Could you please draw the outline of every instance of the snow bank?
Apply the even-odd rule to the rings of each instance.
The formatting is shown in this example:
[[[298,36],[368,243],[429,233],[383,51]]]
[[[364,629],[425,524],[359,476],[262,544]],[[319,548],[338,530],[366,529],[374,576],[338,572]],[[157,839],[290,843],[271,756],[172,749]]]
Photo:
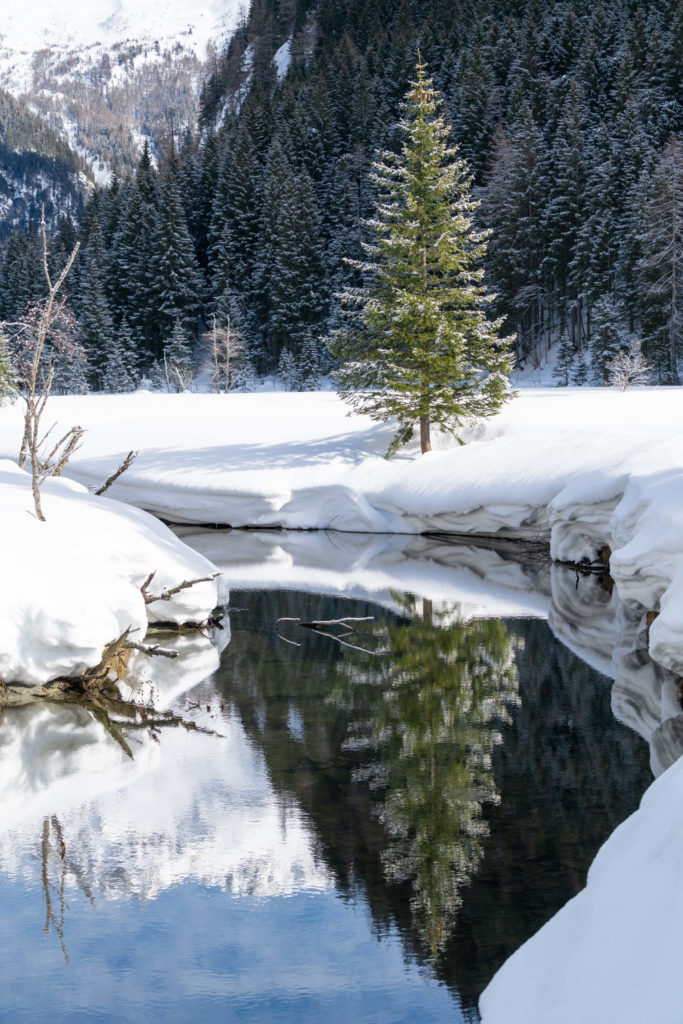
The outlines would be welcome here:
[[[389,463],[382,458],[392,435],[391,426],[350,415],[334,393],[187,394],[66,397],[52,399],[48,412],[64,426],[79,421],[87,430],[83,446],[68,471],[83,483],[104,480],[131,448],[142,449],[139,459],[112,489],[112,496],[176,522],[394,533],[437,531],[514,536],[549,535],[553,557],[568,560],[593,559],[603,543],[612,549],[611,569],[623,598],[661,612],[650,633],[653,655],[671,670],[681,664],[680,644],[683,615],[683,410],[679,389],[648,388],[619,393],[608,389],[525,390],[497,416],[468,428],[465,448],[438,437],[435,451],[420,457],[414,447]],[[18,408],[0,409],[0,454],[12,455],[18,448],[21,426]]]
[[[34,515],[29,476],[7,460],[0,460],[0,529],[5,539],[0,597],[0,678],[10,682],[43,683],[63,675],[76,675],[99,663],[104,647],[131,626],[142,640],[150,621],[203,621],[219,602],[217,582],[206,582],[177,594],[173,599],[146,605],[139,589],[152,570],[156,575],[149,591],[156,594],[187,579],[206,577],[215,569],[205,558],[185,547],[167,528],[145,513],[105,498],[93,496],[77,483],[63,479],[47,481],[42,488],[45,523],[40,523]]]
[[[589,871],[587,886],[504,964],[479,1000],[483,1024],[640,1024],[644,1021],[672,1024],[681,1020],[678,945],[683,908],[683,820],[676,810],[683,801],[683,760],[678,761],[648,789],[639,809],[618,828],[600,850]]]
[[[334,393],[187,394],[177,395],[72,396],[52,399],[47,414],[65,426],[77,421],[87,429],[83,447],[69,466],[69,473],[84,484],[105,479],[131,448],[141,449],[140,457],[109,493],[174,522],[412,534],[428,531],[550,537],[552,555],[561,560],[593,559],[605,543],[612,549],[611,568],[622,598],[661,612],[649,636],[655,658],[672,671],[683,665],[680,645],[683,614],[683,412],[679,389],[636,389],[622,394],[612,390],[568,388],[525,390],[497,416],[468,428],[466,447],[438,437],[435,451],[420,457],[414,447],[389,463],[382,458],[392,435],[391,425],[374,423],[366,417],[350,415]],[[17,450],[21,431],[20,409],[0,409],[0,454],[12,455]]]

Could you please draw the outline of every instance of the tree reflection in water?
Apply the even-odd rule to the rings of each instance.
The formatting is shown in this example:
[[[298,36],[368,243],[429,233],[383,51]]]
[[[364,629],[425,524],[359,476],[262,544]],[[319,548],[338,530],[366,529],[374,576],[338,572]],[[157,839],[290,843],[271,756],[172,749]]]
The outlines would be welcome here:
[[[466,888],[482,859],[482,840],[489,832],[481,808],[499,801],[492,769],[492,750],[500,741],[499,724],[509,720],[509,707],[518,702],[516,665],[513,661],[516,643],[500,620],[462,621],[457,604],[436,611],[424,600],[420,616],[413,598],[401,599],[407,619],[397,622],[385,621],[377,628],[388,657],[371,661],[352,656],[346,658],[331,700],[351,718],[345,749],[363,753],[363,763],[354,769],[354,781],[365,781],[374,793],[376,812],[389,838],[382,859],[387,882],[409,883],[411,909],[417,929],[433,957],[442,949],[453,927]]]

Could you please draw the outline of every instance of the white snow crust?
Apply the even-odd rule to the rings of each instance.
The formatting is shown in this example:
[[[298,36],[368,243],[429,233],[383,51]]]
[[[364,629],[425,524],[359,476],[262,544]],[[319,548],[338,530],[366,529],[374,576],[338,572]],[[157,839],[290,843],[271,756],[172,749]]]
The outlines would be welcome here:
[[[112,489],[112,496],[176,522],[385,533],[449,532],[514,536],[550,536],[552,555],[561,560],[593,559],[605,543],[612,549],[611,568],[620,594],[626,601],[660,613],[649,634],[654,659],[672,670],[682,666],[680,642],[683,638],[683,409],[679,389],[643,388],[621,393],[606,389],[526,389],[498,415],[465,429],[466,446],[438,437],[434,452],[417,458],[415,448],[388,463],[382,458],[392,435],[392,424],[377,424],[362,416],[348,416],[346,406],[332,393],[185,394],[66,397],[52,399],[49,413],[62,424],[81,423],[87,430],[83,446],[68,471],[83,483],[104,479],[131,448],[142,449],[138,460]],[[19,409],[0,409],[0,455],[16,452],[21,427]]]
[[[41,492],[46,523],[39,522],[34,513],[29,475],[7,459],[0,460],[0,529],[4,537],[0,599],[0,678],[8,682],[43,683],[60,676],[76,675],[99,663],[104,647],[129,627],[137,631],[133,639],[143,640],[149,621],[203,621],[220,601],[217,582],[205,582],[177,594],[172,600],[145,604],[139,588],[152,571],[157,573],[149,589],[154,594],[188,579],[204,578],[214,571],[213,564],[183,545],[163,524],[144,512],[103,497],[94,496],[72,480],[46,480]]]
[[[644,1021],[671,1024],[681,1021],[678,944],[683,906],[683,821],[679,809],[683,800],[683,758],[679,760],[648,789],[637,812],[621,824],[602,847],[590,868],[586,888],[560,910],[546,925],[509,958],[480,997],[481,1024],[629,1024],[640,1024]]]

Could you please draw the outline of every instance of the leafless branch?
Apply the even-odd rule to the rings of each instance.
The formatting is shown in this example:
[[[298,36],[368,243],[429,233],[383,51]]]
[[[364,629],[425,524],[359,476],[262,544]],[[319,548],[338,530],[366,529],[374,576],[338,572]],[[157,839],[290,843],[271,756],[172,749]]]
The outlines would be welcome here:
[[[93,493],[98,496],[104,494],[112,485],[130,466],[138,455],[139,451],[130,451],[124,460],[119,466],[115,472],[109,476],[103,485],[93,491]]]
[[[166,601],[171,600],[173,596],[182,591],[204,582],[211,582],[222,574],[218,571],[206,577],[183,581],[175,587],[169,588],[156,595],[149,593],[148,588],[156,574],[155,572],[150,574],[141,587],[141,591],[146,604],[150,604],[159,601]]]

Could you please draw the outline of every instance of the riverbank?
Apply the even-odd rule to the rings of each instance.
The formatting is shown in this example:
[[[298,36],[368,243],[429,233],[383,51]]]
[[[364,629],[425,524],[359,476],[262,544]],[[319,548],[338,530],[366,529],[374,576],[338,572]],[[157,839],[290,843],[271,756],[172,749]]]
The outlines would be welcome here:
[[[163,594],[184,581],[205,578],[215,573],[213,564],[181,543],[165,526],[145,512],[90,493],[78,483],[63,479],[47,480],[42,488],[45,523],[38,522],[33,509],[30,475],[7,460],[0,460],[0,531],[3,537],[2,582],[0,589],[0,679],[5,683],[44,684],[54,679],[80,676],[100,663],[105,649],[128,629],[130,640],[141,644],[150,624],[161,622],[179,623],[205,621],[220,601],[217,580],[207,581],[171,595],[170,599],[146,600],[141,588],[151,573],[155,574],[147,589],[148,598]]]
[[[269,528],[326,529],[372,533],[422,533],[427,531],[547,538],[553,559],[576,562],[610,556],[610,570],[622,599],[658,615],[649,633],[653,658],[673,671],[683,672],[683,413],[679,389],[643,388],[620,393],[606,388],[525,389],[496,416],[466,428],[464,448],[449,438],[437,437],[434,451],[421,457],[414,445],[389,462],[383,459],[393,431],[362,416],[348,416],[346,407],[332,392],[213,395],[137,393],[119,396],[61,396],[50,401],[45,418],[65,427],[77,422],[86,429],[83,445],[66,472],[85,485],[106,479],[132,448],[141,452],[132,466],[111,489],[111,496],[172,522]],[[0,409],[0,455],[12,456],[17,450],[21,427],[19,408]]]

